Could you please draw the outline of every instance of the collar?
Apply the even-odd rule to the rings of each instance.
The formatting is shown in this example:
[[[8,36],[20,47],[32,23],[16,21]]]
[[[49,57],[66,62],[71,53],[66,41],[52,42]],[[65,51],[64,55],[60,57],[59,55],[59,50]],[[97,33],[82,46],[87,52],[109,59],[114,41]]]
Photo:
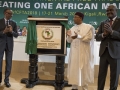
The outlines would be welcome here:
[[[8,22],[11,21],[6,19],[6,18],[4,18],[5,22],[8,21]]]
[[[117,17],[118,16],[115,17],[111,20],[115,21],[115,20]],[[110,19],[109,20],[110,22]]]

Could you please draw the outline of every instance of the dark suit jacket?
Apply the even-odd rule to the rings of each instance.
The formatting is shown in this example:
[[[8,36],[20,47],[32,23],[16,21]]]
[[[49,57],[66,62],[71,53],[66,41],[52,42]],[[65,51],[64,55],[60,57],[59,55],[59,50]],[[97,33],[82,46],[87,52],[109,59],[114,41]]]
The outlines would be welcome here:
[[[10,33],[3,34],[3,30],[4,30],[6,26],[5,23],[5,19],[3,18],[1,19],[0,20],[0,50],[4,51],[6,44],[7,42],[7,46],[9,51],[13,51],[13,37],[17,37],[18,35],[17,30],[17,26],[15,22],[11,20],[10,19],[9,24],[13,27],[13,31],[14,32]]]
[[[101,23],[98,31],[95,38],[96,38],[97,41],[101,41],[99,55],[100,56],[103,54],[106,48],[106,46],[107,46],[111,57],[117,59],[119,59],[120,57],[120,18],[117,17],[112,26],[112,30],[113,30],[115,31],[111,34],[113,35],[110,35],[104,38],[102,36],[104,24],[106,22],[108,22],[108,20],[104,21]]]

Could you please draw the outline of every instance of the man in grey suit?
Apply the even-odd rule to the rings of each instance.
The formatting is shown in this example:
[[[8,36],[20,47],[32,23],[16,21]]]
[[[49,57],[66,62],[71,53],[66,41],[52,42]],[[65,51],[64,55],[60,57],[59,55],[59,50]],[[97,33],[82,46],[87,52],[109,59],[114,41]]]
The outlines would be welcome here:
[[[6,87],[10,87],[11,86],[9,82],[9,76],[11,72],[12,62],[13,47],[14,42],[13,41],[13,37],[18,37],[17,28],[17,26],[15,22],[11,20],[11,18],[13,14],[11,9],[8,8],[4,10],[4,18],[0,19],[0,84],[2,81],[2,64],[4,52],[5,52],[6,65],[5,70],[5,78],[4,80]]]
[[[117,17],[117,10],[116,6],[112,5],[109,5],[107,8],[106,12],[108,19],[104,21],[100,24],[99,29],[97,33],[95,38],[96,38],[97,41],[101,41],[100,48],[99,56],[100,56],[99,70],[98,81],[98,90],[104,90],[104,87],[107,73],[108,65],[110,66],[110,89],[108,90],[117,90],[118,85],[118,81],[120,70],[120,18]]]

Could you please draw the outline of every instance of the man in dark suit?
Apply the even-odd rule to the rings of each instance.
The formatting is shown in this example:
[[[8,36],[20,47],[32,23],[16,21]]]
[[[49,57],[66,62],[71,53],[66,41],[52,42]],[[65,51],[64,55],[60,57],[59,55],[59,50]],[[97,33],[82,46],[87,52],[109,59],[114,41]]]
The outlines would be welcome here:
[[[11,72],[12,61],[13,47],[13,43],[14,45],[13,41],[13,37],[18,37],[17,28],[17,26],[15,22],[11,20],[12,14],[13,14],[12,11],[13,10],[11,10],[8,8],[4,10],[4,18],[0,19],[0,84],[2,81],[2,64],[4,52],[5,52],[6,65],[5,70],[5,78],[4,80],[6,87],[10,87],[11,86],[9,82],[9,76]]]
[[[104,87],[107,73],[108,65],[110,66],[110,90],[117,90],[119,74],[120,70],[120,18],[117,17],[117,10],[116,6],[112,5],[109,5],[107,8],[106,12],[108,19],[104,21],[100,24],[99,29],[97,33],[95,38],[96,38],[97,41],[101,41],[100,48],[99,56],[100,56],[99,70],[98,81],[98,90],[104,90]]]

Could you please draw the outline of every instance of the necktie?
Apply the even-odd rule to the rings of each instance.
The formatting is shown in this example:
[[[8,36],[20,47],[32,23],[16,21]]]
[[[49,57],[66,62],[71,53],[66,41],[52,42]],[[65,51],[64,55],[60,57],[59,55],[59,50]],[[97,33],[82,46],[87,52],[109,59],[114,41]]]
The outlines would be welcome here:
[[[114,20],[110,19],[110,26],[112,26],[112,21]]]
[[[9,23],[9,21],[7,19],[6,24],[7,28],[9,24],[8,21]]]

